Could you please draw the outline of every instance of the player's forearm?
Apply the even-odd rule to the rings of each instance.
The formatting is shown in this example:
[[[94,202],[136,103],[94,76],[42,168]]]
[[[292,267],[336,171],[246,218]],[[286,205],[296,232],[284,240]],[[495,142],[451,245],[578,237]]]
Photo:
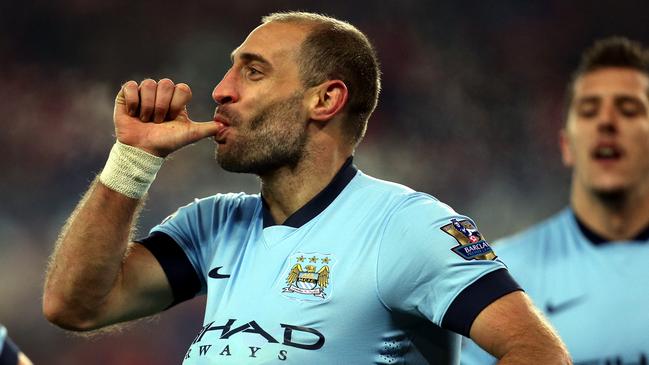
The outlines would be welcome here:
[[[565,346],[554,330],[548,326],[542,325],[535,328],[531,328],[527,333],[512,340],[512,344],[509,351],[504,354],[497,363],[498,365],[531,364],[564,365],[572,364],[570,356]]]
[[[533,346],[535,347],[520,347],[503,356],[497,363],[499,365],[510,365],[533,364],[562,365],[566,365],[573,364],[568,353],[564,347],[551,344],[549,347]]]
[[[108,188],[96,180],[75,210],[60,235],[50,262],[45,284],[43,310],[49,320],[63,327],[76,330],[84,330],[94,328],[104,308],[109,304],[111,293],[120,286],[122,264],[130,239],[130,235],[137,211],[141,204],[139,200],[129,198]]]
[[[476,343],[493,356],[500,359],[498,365],[527,364],[539,364],[558,365],[571,364],[570,356],[560,338],[548,322],[542,316],[534,306],[528,296],[523,291],[515,291],[498,299],[483,309],[473,322],[470,332],[471,337]]]

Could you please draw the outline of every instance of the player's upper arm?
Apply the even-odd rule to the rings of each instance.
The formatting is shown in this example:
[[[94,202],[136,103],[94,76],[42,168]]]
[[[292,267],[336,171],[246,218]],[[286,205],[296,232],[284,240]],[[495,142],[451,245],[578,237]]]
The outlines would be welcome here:
[[[414,194],[394,212],[386,226],[380,246],[377,268],[377,290],[380,298],[389,309],[401,311],[424,317],[439,326],[467,336],[474,318],[487,305],[507,293],[520,289],[508,274],[504,265],[497,260],[486,241],[469,218],[459,215],[447,206],[421,194]]]
[[[211,238],[219,229],[219,219],[226,219],[229,214],[225,203],[237,200],[238,195],[224,198],[220,195],[195,201],[181,208],[158,225],[152,228],[149,235],[131,244],[129,253],[125,258],[119,281],[116,286],[116,293],[112,293],[107,313],[106,324],[125,321],[157,313],[183,301],[190,299],[206,291],[204,257],[212,254],[213,246],[205,243],[214,242]]]
[[[531,301],[523,291],[515,291],[496,300],[482,310],[474,320],[470,330],[471,339],[484,349],[499,359],[508,356],[515,357],[529,363],[558,364],[566,364],[570,363],[567,352],[561,341],[550,325],[542,317],[534,307]]]
[[[181,247],[170,235],[159,231],[154,231],[149,236],[131,244],[129,252],[125,259],[120,277],[120,281],[116,287],[118,291],[112,298],[108,313],[114,308],[119,310],[108,317],[108,323],[120,322],[142,317],[157,313],[183,301],[193,298],[200,291],[202,286],[201,281],[194,267]]]
[[[141,244],[131,243],[127,255],[124,260],[118,280],[115,286],[104,305],[102,318],[97,318],[97,323],[93,324],[91,329],[152,315],[166,309],[173,301],[173,291],[159,262],[149,250]]]

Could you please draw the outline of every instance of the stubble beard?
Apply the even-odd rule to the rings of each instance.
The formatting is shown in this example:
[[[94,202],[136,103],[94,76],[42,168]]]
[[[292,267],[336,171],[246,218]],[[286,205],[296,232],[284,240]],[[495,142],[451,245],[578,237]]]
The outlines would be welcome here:
[[[229,142],[228,150],[220,151],[218,145],[216,149],[216,159],[220,166],[227,171],[238,173],[252,173],[258,175],[265,175],[282,167],[295,168],[305,155],[305,147],[308,140],[300,106],[304,95],[301,91],[284,100],[270,105],[259,111],[250,121],[247,126],[235,116],[227,114],[235,126],[239,129],[235,140]]]

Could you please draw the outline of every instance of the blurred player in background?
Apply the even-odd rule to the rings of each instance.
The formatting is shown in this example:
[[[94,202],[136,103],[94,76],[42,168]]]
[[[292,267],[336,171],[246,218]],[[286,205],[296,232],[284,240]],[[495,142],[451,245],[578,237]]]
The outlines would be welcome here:
[[[204,324],[185,353],[185,364],[259,364],[287,362],[293,364],[367,364],[372,363],[453,364],[459,361],[459,337],[450,330],[471,337],[507,364],[520,363],[569,364],[569,358],[559,339],[536,312],[470,220],[426,194],[369,177],[354,167],[351,159],[377,101],[381,78],[374,50],[365,36],[351,25],[328,17],[305,13],[279,13],[266,18],[231,55],[233,64],[212,94],[218,106],[212,123],[195,123],[189,119],[186,108],[191,96],[189,86],[168,80],[125,83],[117,97],[114,115],[117,140],[106,166],[64,228],[52,258],[45,285],[44,312],[48,319],[67,329],[85,331],[157,313],[198,294],[208,294]],[[148,237],[129,244],[136,213],[165,156],[186,145],[209,136],[216,136],[218,163],[228,171],[257,174],[261,179],[261,194],[220,194],[188,204],[153,229]],[[417,347],[417,330],[431,341]]]
[[[649,271],[649,121],[649,51],[638,43],[618,36],[598,41],[584,53],[567,91],[567,122],[560,134],[560,145],[564,164],[573,169],[570,201],[570,206],[546,220],[516,235],[503,239],[498,245],[498,254],[538,307],[542,308],[566,344],[576,364],[649,364],[649,286],[647,282]],[[495,363],[494,359],[469,342],[462,353],[462,363],[466,365]]]
[[[0,324],[0,365],[32,365],[32,363],[27,357],[13,342],[8,335],[6,328]]]

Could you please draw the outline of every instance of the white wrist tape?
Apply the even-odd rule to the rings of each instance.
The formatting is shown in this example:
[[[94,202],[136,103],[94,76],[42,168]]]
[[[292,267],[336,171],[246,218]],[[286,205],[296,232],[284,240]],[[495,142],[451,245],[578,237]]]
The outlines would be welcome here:
[[[113,190],[134,199],[140,199],[145,195],[155,178],[165,159],[161,157],[157,157],[142,150],[117,141],[112,148],[108,159],[99,179],[101,183]]]

